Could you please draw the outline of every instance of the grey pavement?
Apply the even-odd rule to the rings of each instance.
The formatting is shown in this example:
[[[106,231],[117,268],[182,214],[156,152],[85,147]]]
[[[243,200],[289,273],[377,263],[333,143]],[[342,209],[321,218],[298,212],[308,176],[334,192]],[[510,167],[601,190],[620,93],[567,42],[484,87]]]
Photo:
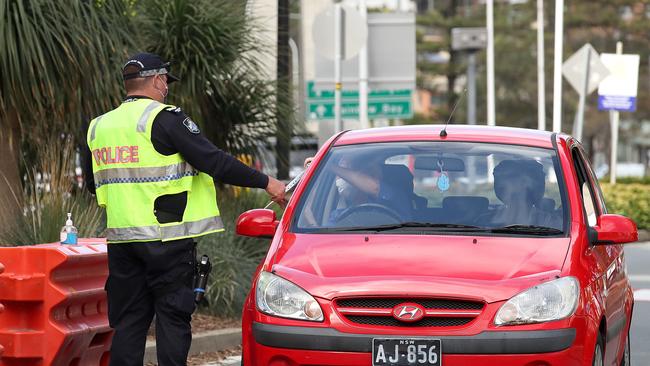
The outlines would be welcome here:
[[[235,348],[241,344],[241,328],[226,328],[193,335],[192,344],[190,350],[190,355],[194,355],[203,352],[211,352]],[[145,352],[144,363],[157,361],[156,356],[156,346],[155,341],[147,341]],[[226,365],[231,365],[230,363]]]
[[[240,365],[241,363],[241,356],[232,356],[234,357],[230,357],[222,362],[220,365],[221,366],[231,366]]]
[[[631,280],[635,293],[635,305],[632,323],[631,334],[631,357],[633,366],[643,366],[650,365],[650,336],[650,241],[645,243],[625,245],[625,257],[629,276]]]
[[[213,362],[207,363],[201,366],[239,366],[241,363],[241,356],[231,356],[222,361],[218,362]]]

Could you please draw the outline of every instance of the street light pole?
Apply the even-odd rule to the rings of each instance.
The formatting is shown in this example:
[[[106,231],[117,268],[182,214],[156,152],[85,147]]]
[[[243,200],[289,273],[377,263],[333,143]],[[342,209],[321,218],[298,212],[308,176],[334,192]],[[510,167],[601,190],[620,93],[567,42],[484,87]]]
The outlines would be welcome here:
[[[490,127],[495,125],[495,92],[494,59],[494,0],[486,0],[486,16],[487,38],[487,114],[487,123]]]
[[[467,83],[468,88],[467,95],[468,96],[467,103],[467,123],[471,125],[475,125],[477,121],[476,120],[476,51],[470,50],[468,53]]]
[[[335,102],[334,106],[335,120],[335,132],[338,133],[343,130],[341,110],[342,74],[341,67],[343,56],[343,11],[341,3],[338,2],[334,4],[334,28],[335,62],[334,66],[335,80]]]
[[[545,69],[544,71],[545,63],[544,30],[544,11],[543,0],[537,0],[537,56],[538,78],[538,130],[546,130],[545,121]]]
[[[359,53],[359,110],[360,126],[364,129],[370,127],[368,116],[368,58],[367,47],[368,41],[367,37]],[[359,0],[359,10],[361,17],[367,25],[367,11],[366,0]]]
[[[610,184],[615,185],[617,176],[617,159],[618,143],[619,121],[620,116],[618,110],[610,110],[611,128],[611,145],[610,168]],[[616,45],[616,54],[621,56],[623,49],[623,44],[619,41]]]
[[[563,20],[564,0],[555,0],[555,18],[554,51],[554,86],[553,95],[553,132],[561,132],[562,102],[562,75],[563,41]]]

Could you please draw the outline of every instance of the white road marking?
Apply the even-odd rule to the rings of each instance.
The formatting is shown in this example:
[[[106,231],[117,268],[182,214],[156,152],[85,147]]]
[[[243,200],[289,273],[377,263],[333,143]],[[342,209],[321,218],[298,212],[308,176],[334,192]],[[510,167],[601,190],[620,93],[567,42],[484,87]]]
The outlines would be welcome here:
[[[214,361],[201,365],[203,366],[239,366],[241,362],[241,356],[231,356],[219,362]]]
[[[634,291],[634,297],[635,301],[639,301],[650,302],[650,289],[640,289]]]
[[[637,282],[650,282],[650,275],[630,275],[628,276],[630,280],[630,281]]]
[[[626,247],[641,249],[650,250],[650,242],[636,242],[638,243],[631,244],[627,244]]]

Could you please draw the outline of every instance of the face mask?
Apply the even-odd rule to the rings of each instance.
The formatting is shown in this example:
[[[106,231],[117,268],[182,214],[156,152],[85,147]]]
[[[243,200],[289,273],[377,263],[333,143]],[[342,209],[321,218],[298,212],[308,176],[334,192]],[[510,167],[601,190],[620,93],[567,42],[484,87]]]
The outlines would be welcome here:
[[[349,189],[350,184],[346,181],[343,179],[339,177],[338,176],[335,180],[335,184],[339,193],[340,194],[341,194],[347,189]]]
[[[165,102],[168,94],[168,87],[167,83],[164,83],[164,91],[159,90],[156,86],[156,82],[154,80],[154,88],[161,94],[163,101],[164,102]],[[162,79],[158,74],[158,78],[162,81]]]

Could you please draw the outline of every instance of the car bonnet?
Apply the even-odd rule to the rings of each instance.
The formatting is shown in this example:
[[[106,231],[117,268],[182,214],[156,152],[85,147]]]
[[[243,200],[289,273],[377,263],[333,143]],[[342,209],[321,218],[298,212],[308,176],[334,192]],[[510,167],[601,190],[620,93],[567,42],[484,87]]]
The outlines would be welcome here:
[[[557,277],[560,273],[571,239],[564,237],[547,238],[527,237],[436,235],[375,235],[345,234],[327,235],[287,233],[282,239],[276,256],[269,256],[274,262],[268,263],[275,273],[297,284],[315,296],[330,299],[341,296],[372,295],[391,295],[473,297],[489,302],[507,299],[531,286]]]

